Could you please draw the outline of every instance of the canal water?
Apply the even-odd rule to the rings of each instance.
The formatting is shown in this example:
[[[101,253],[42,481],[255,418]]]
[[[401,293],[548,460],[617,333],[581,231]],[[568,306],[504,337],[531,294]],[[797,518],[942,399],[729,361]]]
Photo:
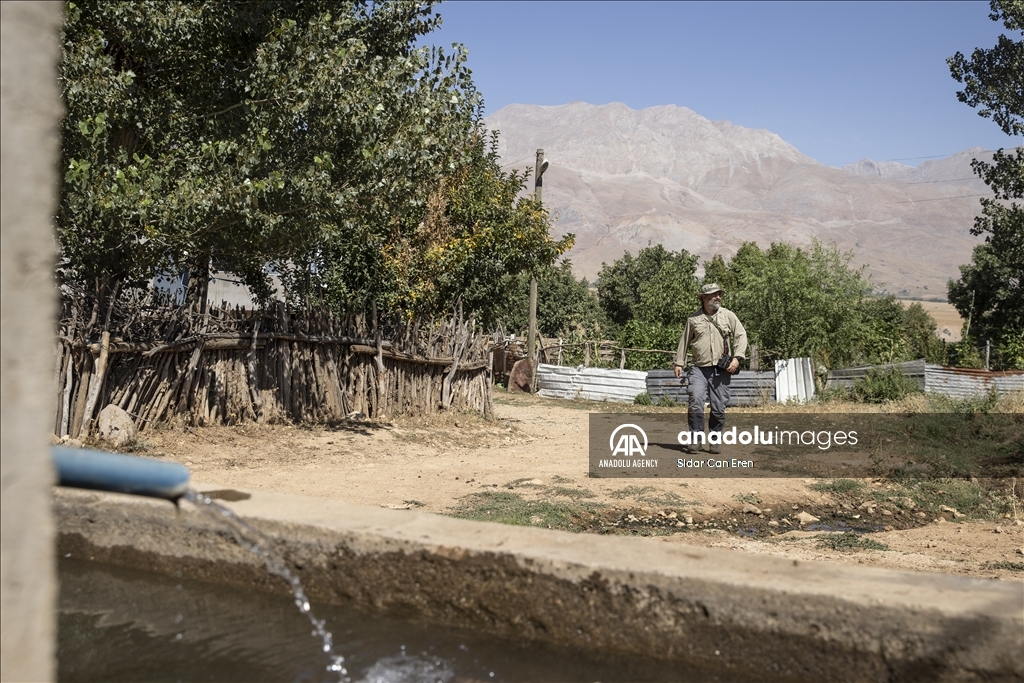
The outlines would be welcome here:
[[[338,681],[338,675],[327,670],[328,663],[308,620],[287,597],[172,578],[65,557],[59,560],[58,680],[64,682],[199,681]],[[695,683],[748,680],[727,672],[698,671],[680,664],[634,658],[610,657],[528,641],[507,641],[468,630],[397,620],[318,603],[314,610],[333,635],[335,651],[345,656],[346,675],[351,681],[379,683],[420,682],[467,683],[474,681],[685,681]]]

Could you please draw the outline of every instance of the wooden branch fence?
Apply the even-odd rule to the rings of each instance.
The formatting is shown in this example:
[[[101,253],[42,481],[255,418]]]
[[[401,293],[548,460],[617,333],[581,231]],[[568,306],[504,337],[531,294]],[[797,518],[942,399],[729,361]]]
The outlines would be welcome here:
[[[88,433],[101,407],[112,403],[126,410],[140,429],[168,420],[203,425],[282,421],[313,422],[340,420],[359,412],[370,418],[431,414],[448,408],[492,414],[490,337],[478,334],[472,319],[464,319],[459,309],[445,321],[378,321],[375,309],[338,319],[326,310],[290,311],[280,303],[274,310],[258,311],[216,306],[198,313],[184,307],[147,309],[125,305],[97,336],[89,333],[93,322],[80,327],[77,312],[64,316],[55,355],[55,369],[59,391],[54,427],[55,435],[79,438]]]

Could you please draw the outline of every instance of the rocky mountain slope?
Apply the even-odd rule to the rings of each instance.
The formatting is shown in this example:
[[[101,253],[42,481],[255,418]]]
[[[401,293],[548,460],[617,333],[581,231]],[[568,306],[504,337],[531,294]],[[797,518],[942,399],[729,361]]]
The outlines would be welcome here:
[[[671,105],[634,110],[621,103],[599,105],[576,102],[558,106],[508,105],[486,119],[487,126],[502,131],[499,151],[506,167],[533,168],[535,150],[543,147],[551,165],[544,179],[544,201],[555,217],[555,232],[576,234],[576,246],[570,254],[577,273],[594,280],[603,263],[657,242],[672,250],[684,248],[707,259],[716,253],[731,256],[744,240],[765,246],[776,240],[807,245],[814,237],[853,252],[854,264],[865,266],[877,288],[905,297],[944,300],[947,279],[958,276],[958,265],[969,261],[972,247],[980,241],[969,234],[978,206],[978,196],[988,190],[971,172],[970,159],[986,154],[978,148],[913,167],[891,162],[861,161],[843,168],[827,167],[806,156],[772,132],[736,126],[726,121],[711,121],[686,108]]]

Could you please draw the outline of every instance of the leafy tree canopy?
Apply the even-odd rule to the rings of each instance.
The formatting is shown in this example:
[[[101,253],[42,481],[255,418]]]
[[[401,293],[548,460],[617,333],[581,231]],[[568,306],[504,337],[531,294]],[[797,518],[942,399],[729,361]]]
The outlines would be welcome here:
[[[63,36],[62,84],[67,111],[63,126],[63,186],[57,223],[68,279],[105,288],[141,285],[156,273],[186,268],[204,276],[211,259],[243,276],[257,294],[267,295],[266,265],[307,272],[328,246],[353,245],[349,263],[364,266],[352,277],[369,288],[387,279],[379,275],[389,245],[398,244],[422,220],[428,194],[446,176],[471,163],[481,106],[460,48],[451,53],[414,45],[440,22],[428,5],[404,0],[377,3],[324,1],[235,3],[222,0],[191,3],[149,1],[69,4]]]
[[[860,270],[849,268],[850,254],[841,254],[834,245],[826,246],[816,240],[808,251],[783,243],[775,243],[763,251],[754,243],[744,243],[718,276],[726,293],[724,305],[736,312],[744,324],[751,342],[759,344],[763,357],[776,358],[812,356],[829,367],[839,367],[851,363],[858,354],[855,350],[862,338],[858,309],[871,288]]]
[[[905,309],[895,298],[871,296],[871,284],[863,275],[863,270],[850,267],[851,254],[840,253],[837,247],[814,241],[808,250],[777,242],[763,250],[754,242],[743,243],[729,261],[718,254],[704,264],[704,284],[715,282],[726,290],[724,304],[738,314],[747,331],[750,342],[759,346],[761,357],[769,360],[809,355],[828,368],[859,364],[896,362],[924,357],[933,362],[944,362],[946,350],[934,333],[937,325],[918,303]],[[626,348],[675,350],[686,319],[698,307],[698,283],[695,273],[697,258],[685,252],[672,253],[657,245],[640,251],[635,258],[628,254],[602,269],[598,286],[601,307],[618,326],[619,343]],[[671,358],[628,352],[627,359],[630,368],[645,369],[671,366]]]
[[[597,286],[600,305],[612,323],[621,327],[633,319],[670,324],[682,323],[697,306],[698,283],[695,274],[699,258],[683,250],[676,252],[667,251],[661,244],[641,249],[635,258],[628,252],[611,264],[602,264]]]
[[[577,279],[572,272],[570,262],[564,258],[558,264],[537,268],[538,292],[537,325],[541,334],[548,337],[559,337],[571,340],[593,340],[605,337],[609,326],[586,279]],[[529,272],[503,276],[490,306],[478,306],[487,325],[501,324],[507,331],[518,334],[525,331],[528,323]]]
[[[946,350],[934,333],[936,324],[919,303],[905,309],[894,297],[870,296],[871,284],[863,275],[863,270],[850,267],[851,254],[841,253],[836,246],[814,241],[808,250],[777,242],[763,250],[754,243],[744,243],[727,263],[719,254],[705,265],[705,282],[717,282],[727,291],[723,304],[736,312],[746,328],[751,343],[758,344],[762,357],[769,359],[809,356],[829,368],[860,364],[897,362],[924,357],[933,362],[943,362]]]
[[[572,234],[556,241],[550,237],[548,214],[530,195],[521,195],[527,174],[502,171],[497,150],[497,132],[488,137],[479,125],[462,155],[463,163],[441,179],[422,213],[410,212],[408,223],[385,235],[379,242],[360,242],[360,231],[345,231],[333,236],[320,247],[316,268],[329,300],[342,302],[371,293],[387,306],[410,314],[440,312],[460,300],[465,308],[476,313],[485,325],[495,324],[506,309],[502,302],[509,280],[529,271],[540,271],[551,281],[553,261],[573,245]],[[559,330],[559,325],[548,320],[548,326]]]
[[[759,346],[762,360],[809,356],[828,369],[863,364],[902,362],[922,358],[935,363],[946,362],[949,351],[935,333],[936,323],[919,303],[906,307],[892,296],[875,296],[862,268],[851,268],[851,254],[840,252],[836,246],[814,241],[808,249],[777,242],[765,249],[752,242],[742,244],[735,255],[727,260],[718,254],[705,263],[703,283],[717,282],[726,290],[725,305],[737,313],[746,328],[750,342]],[[557,268],[545,270],[540,280],[540,327],[546,334],[580,338],[615,337],[622,348],[675,351],[687,317],[698,307],[698,282],[694,274],[696,258],[684,252],[672,253],[659,246],[643,249],[635,258],[627,253],[612,264],[604,266],[598,286],[600,310],[586,290],[586,282],[574,280],[566,260]],[[509,307],[496,315],[513,331],[525,325],[527,278],[510,279],[503,302]],[[626,354],[627,368],[643,370],[671,366],[671,356],[629,350]],[[607,319],[618,314],[619,325]]]
[[[1012,152],[996,151],[991,164],[974,159],[972,167],[992,190],[994,197],[981,199],[981,214],[976,218],[972,233],[985,236],[985,243],[975,248],[971,264],[961,266],[961,278],[949,282],[949,299],[969,323],[965,330],[966,343],[992,339],[1000,348],[1000,366],[1024,368],[1024,207],[1018,201],[1024,198],[1024,150],[1018,148]],[[1024,133],[1024,6],[1020,0],[992,0],[990,18],[1003,24],[1014,36],[1001,35],[993,49],[976,48],[970,58],[958,52],[947,60],[953,78],[965,87],[956,94],[960,101],[979,110],[978,115],[993,120],[1006,135],[1018,136]]]

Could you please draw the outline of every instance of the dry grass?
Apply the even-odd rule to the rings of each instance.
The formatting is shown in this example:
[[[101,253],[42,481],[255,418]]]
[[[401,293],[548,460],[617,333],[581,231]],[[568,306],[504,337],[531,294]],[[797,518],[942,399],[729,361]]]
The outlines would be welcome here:
[[[994,412],[1007,413],[1024,413],[1024,390],[1010,393],[1001,396],[996,406]]]
[[[972,403],[982,404],[983,399],[956,401],[921,393],[906,397],[901,400],[875,404],[862,403],[844,400],[837,400],[825,402],[811,401],[801,404],[792,403],[782,404],[770,403],[762,406],[729,408],[731,413],[804,414],[831,414],[870,413],[891,414],[922,413],[939,413],[952,412],[956,407],[961,410],[969,409]],[[1024,413],[1024,390],[1001,395],[989,412],[1000,413]]]
[[[862,403],[845,400],[819,401],[814,400],[804,403],[787,403],[781,404],[768,402],[758,406],[734,407],[729,409],[729,413],[770,414],[850,414],[854,413],[871,414],[938,413],[953,412],[957,406],[962,412],[970,401],[957,403],[927,394],[914,394],[901,400],[877,404]],[[686,413],[687,405],[663,406],[646,406],[627,403],[604,402],[547,398],[520,393],[507,393],[496,388],[494,402],[507,405],[537,402],[580,411],[605,413],[656,414]],[[1024,390],[1001,395],[989,412],[1004,413],[1024,413]]]

